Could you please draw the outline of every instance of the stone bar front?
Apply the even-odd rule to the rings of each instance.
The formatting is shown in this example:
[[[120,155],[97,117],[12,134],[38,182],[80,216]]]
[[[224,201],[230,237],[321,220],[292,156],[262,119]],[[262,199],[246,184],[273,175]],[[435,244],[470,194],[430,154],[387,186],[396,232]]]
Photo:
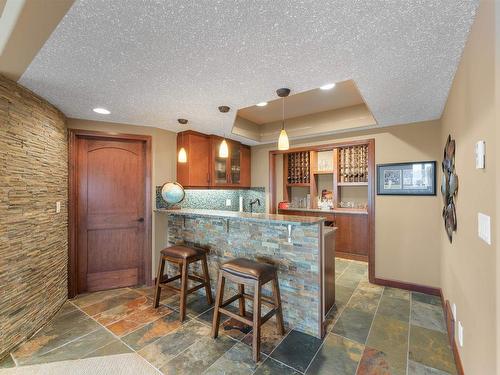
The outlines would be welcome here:
[[[243,257],[271,263],[277,266],[285,322],[292,327],[305,333],[319,337],[323,335],[324,312],[323,301],[323,236],[323,218],[281,215],[256,214],[221,211],[186,209],[156,211],[168,215],[168,245],[183,244],[201,247],[209,250],[208,262],[212,288],[215,292],[218,270],[221,263],[236,257]],[[225,300],[238,289],[230,282],[226,282]],[[270,285],[263,287],[263,294],[270,294]],[[178,272],[171,268],[167,272]]]

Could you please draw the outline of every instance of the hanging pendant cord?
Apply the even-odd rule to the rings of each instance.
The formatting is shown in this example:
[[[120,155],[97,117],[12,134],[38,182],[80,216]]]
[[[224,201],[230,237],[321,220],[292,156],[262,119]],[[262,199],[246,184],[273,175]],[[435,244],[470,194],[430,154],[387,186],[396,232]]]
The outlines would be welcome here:
[[[285,99],[283,96],[282,101],[282,130],[284,130],[285,124]]]

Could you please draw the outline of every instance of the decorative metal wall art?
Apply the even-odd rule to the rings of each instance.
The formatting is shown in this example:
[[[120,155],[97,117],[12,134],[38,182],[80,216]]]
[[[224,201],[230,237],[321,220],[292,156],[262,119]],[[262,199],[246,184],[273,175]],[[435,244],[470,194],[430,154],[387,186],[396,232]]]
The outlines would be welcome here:
[[[441,184],[441,191],[443,198],[444,205],[442,214],[444,221],[445,229],[451,244],[453,233],[457,228],[457,222],[455,205],[454,200],[458,190],[458,177],[455,172],[455,140],[452,140],[451,135],[449,135],[444,149],[444,155],[442,165],[443,174]]]

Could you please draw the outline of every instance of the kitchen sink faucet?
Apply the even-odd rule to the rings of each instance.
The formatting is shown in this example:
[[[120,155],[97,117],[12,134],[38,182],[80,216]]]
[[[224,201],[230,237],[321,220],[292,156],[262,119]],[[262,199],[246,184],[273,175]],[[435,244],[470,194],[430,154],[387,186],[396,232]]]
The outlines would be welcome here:
[[[253,205],[257,203],[259,207],[260,205],[261,207],[261,203],[259,198],[255,198],[254,200],[249,202],[250,209],[250,213],[254,212],[253,211]]]

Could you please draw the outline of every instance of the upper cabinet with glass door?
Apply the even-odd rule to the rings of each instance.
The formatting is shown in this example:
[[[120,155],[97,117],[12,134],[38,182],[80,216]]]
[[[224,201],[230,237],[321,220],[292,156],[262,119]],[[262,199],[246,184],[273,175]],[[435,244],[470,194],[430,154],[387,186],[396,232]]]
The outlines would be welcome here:
[[[212,136],[210,137],[211,151],[211,170],[210,172],[213,177],[211,182],[211,186],[223,186],[228,185],[229,178],[228,157],[219,157],[219,149],[223,139],[219,137]]]
[[[250,186],[250,180],[245,176],[250,174],[250,152],[243,152],[244,148],[250,149],[246,146],[242,145],[238,142],[227,140],[229,152],[228,157],[223,158],[219,156],[219,150],[222,138],[215,136],[211,137],[213,163],[212,172],[214,177],[212,186],[248,187]]]
[[[241,152],[239,144],[234,144],[230,149],[229,161],[230,171],[230,183],[235,185],[239,185],[241,181]]]

